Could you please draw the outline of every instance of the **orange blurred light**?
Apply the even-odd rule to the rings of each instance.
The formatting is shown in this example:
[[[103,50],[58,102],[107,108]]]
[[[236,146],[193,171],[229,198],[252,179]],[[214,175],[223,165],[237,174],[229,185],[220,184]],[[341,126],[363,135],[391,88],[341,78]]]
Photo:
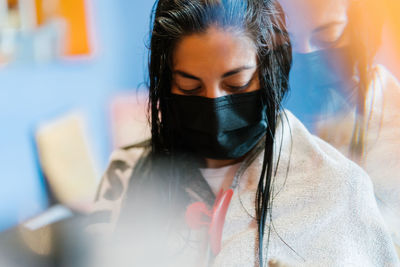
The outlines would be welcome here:
[[[49,1],[43,0],[35,0],[36,10],[37,24],[40,25],[44,24],[48,19],[56,17],[63,19],[65,22],[67,27],[66,36],[66,48],[65,55],[69,56],[80,55],[87,55],[91,53],[91,47],[89,41],[88,35],[87,18],[85,4],[85,0],[52,0],[55,7],[52,14],[45,13],[45,4],[49,4]]]

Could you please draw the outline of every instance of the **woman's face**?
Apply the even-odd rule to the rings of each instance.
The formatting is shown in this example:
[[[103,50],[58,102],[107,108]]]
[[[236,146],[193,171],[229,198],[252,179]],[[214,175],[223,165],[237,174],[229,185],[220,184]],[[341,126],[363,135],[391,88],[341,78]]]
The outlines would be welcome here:
[[[194,34],[183,38],[176,46],[173,55],[173,65],[172,93],[182,95],[192,95],[201,96],[209,98],[216,98],[230,94],[250,92],[260,89],[257,67],[257,60],[256,49],[251,39],[241,34],[237,34],[230,31],[220,29],[216,27],[210,27],[205,33],[199,34]]]
[[[348,41],[348,33],[346,27],[348,22],[347,11],[350,0],[279,0],[287,18],[287,25],[293,47],[294,52],[301,53],[309,53],[328,48],[344,46]]]

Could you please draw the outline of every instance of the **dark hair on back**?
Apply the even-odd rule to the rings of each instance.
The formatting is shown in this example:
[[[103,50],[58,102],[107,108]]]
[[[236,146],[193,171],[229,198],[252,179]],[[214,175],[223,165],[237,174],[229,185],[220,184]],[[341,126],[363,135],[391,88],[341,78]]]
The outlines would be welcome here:
[[[258,226],[258,242],[259,262],[262,267],[263,244],[264,232],[270,206],[271,184],[273,173],[273,152],[275,133],[278,117],[281,111],[281,102],[288,90],[288,79],[291,63],[291,47],[285,25],[283,13],[278,3],[274,0],[159,0],[155,5],[153,11],[148,72],[149,72],[149,108],[151,128],[151,146],[148,158],[155,162],[162,158],[168,171],[163,170],[163,176],[155,179],[164,185],[168,192],[164,194],[167,201],[173,201],[173,197],[182,191],[181,185],[185,174],[178,166],[179,162],[184,159],[180,158],[181,152],[177,148],[172,127],[173,121],[169,116],[167,100],[171,93],[172,76],[171,61],[175,45],[184,37],[193,34],[205,33],[209,27],[214,26],[222,29],[245,34],[253,41],[257,49],[259,78],[264,101],[267,106],[266,113],[269,126],[265,136],[265,146],[263,163],[257,190],[255,207]],[[203,180],[204,190],[208,190],[204,178],[199,177]],[[201,187],[195,190],[201,191]]]

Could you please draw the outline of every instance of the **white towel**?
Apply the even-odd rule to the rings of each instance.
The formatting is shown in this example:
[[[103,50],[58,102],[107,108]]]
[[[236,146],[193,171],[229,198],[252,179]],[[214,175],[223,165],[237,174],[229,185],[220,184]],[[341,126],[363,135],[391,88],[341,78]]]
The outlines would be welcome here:
[[[278,154],[281,140],[280,160],[274,188],[271,237],[268,249],[268,258],[278,260],[290,266],[398,266],[399,264],[394,247],[377,207],[371,181],[364,171],[325,142],[309,133],[304,127],[290,112],[286,112],[288,116],[288,121],[283,120],[278,127],[274,153]],[[247,213],[254,215],[254,206],[255,192],[262,163],[262,153],[245,172],[241,180],[239,189],[235,193],[229,208],[224,229],[222,250],[215,260],[214,266],[257,266],[258,262],[255,251],[257,228],[255,221]],[[290,161],[289,172],[286,171]]]
[[[268,259],[276,259],[289,266],[399,266],[393,244],[378,210],[374,196],[372,184],[367,174],[359,167],[322,140],[310,134],[304,127],[291,113],[287,111],[288,119],[280,122],[277,129],[275,148],[275,166],[280,151],[280,160],[275,178],[272,217],[273,227],[268,248]],[[213,266],[258,266],[257,239],[257,226],[254,217],[255,194],[261,169],[263,152],[259,157],[252,163],[242,176],[231,201],[224,226],[221,251],[213,262]],[[141,149],[134,148],[126,150],[117,150],[111,157],[111,162],[99,191],[98,208],[112,210],[111,225],[115,223],[119,215],[120,207],[132,169],[141,153]],[[198,263],[196,246],[192,246],[177,259],[178,263],[169,266],[194,266],[193,262]],[[122,248],[111,246],[119,254],[115,254],[107,248],[108,253],[101,253],[97,255],[109,255],[114,263],[116,258],[123,263],[127,261],[119,256]],[[130,242],[136,242],[130,239],[120,246],[131,252]],[[94,266],[108,266],[102,261],[103,265],[99,265],[99,260]],[[191,236],[202,236],[199,231]],[[157,260],[157,255],[153,255],[152,260]],[[162,262],[162,266],[167,266],[166,262]],[[161,266],[157,263],[150,266]],[[132,252],[126,254],[132,257]],[[116,185],[111,185],[110,180]]]

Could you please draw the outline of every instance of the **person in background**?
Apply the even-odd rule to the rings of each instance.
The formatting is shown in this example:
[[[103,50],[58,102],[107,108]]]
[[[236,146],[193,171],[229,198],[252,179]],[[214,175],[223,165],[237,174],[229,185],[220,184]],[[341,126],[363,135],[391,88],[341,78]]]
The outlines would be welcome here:
[[[396,244],[400,247],[400,95],[400,85],[393,75],[383,66],[374,64],[374,59],[380,44],[386,9],[389,2],[372,0],[328,0],[324,1],[312,0],[280,0],[288,21],[288,29],[293,45],[293,66],[290,76],[291,95],[286,106],[306,124],[311,131],[335,147],[348,157],[362,166],[372,179],[377,202]]]
[[[375,202],[372,185],[365,172],[326,143],[312,135],[290,112],[283,109],[281,103],[288,90],[288,78],[291,62],[291,46],[285,26],[284,15],[278,3],[273,0],[158,0],[153,11],[149,61],[149,120],[151,124],[151,140],[120,149],[113,153],[97,194],[96,210],[103,213],[109,211],[109,218],[91,226],[91,231],[109,231],[119,242],[100,256],[116,255],[110,263],[118,267],[116,258],[125,266],[260,266],[285,264],[291,266],[391,266],[399,264],[393,246]],[[105,267],[110,262],[99,260]]]

